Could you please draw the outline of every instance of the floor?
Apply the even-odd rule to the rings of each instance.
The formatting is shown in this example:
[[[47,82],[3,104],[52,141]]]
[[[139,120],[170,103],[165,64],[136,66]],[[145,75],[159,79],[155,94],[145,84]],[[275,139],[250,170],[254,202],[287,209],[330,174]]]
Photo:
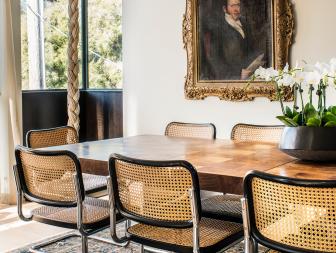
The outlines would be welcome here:
[[[10,252],[20,248],[24,248],[29,245],[63,234],[70,232],[70,230],[44,224],[32,221],[31,222],[27,222],[20,220],[17,214],[17,206],[12,206],[0,205],[0,253]],[[30,209],[36,208],[39,204],[31,203],[25,203],[24,206],[24,211],[29,212]],[[208,197],[212,194],[206,192],[202,192],[202,197]],[[136,252],[133,247],[130,251],[124,251],[127,252]],[[242,251],[238,250],[233,253],[240,252]],[[60,252],[58,248],[56,252]]]
[[[2,253],[11,251],[18,248],[24,247],[30,244],[38,242],[46,238],[49,238],[59,234],[62,234],[70,230],[46,225],[32,221],[33,222],[25,222],[20,220],[17,214],[17,210],[16,206],[8,206],[0,205],[0,252]],[[29,203],[24,205],[24,210],[28,210],[36,207],[36,204]]]
[[[17,214],[17,206],[15,205],[11,206],[0,204],[0,253],[8,252],[20,248],[22,248],[28,245],[33,244],[52,237],[69,232],[71,230],[53,226],[51,226],[36,222],[35,221],[27,222],[20,220]],[[29,202],[24,204],[23,210],[27,212],[32,209],[36,208],[38,204]],[[89,195],[92,197],[99,197],[104,196],[103,198],[107,198],[105,190],[104,191]]]
[[[33,222],[25,222],[20,220],[17,215],[17,210],[16,206],[0,206],[0,253],[27,253],[27,246],[63,234],[70,232],[70,230],[46,225],[32,221]],[[105,243],[98,243],[95,241],[89,241],[90,252],[119,253],[135,253],[139,252],[139,245],[131,243],[127,248],[113,247]],[[44,249],[48,252],[57,253],[80,253],[81,245],[79,238],[63,241],[50,245]],[[244,253],[242,242],[224,252],[226,253]],[[97,234],[98,237],[102,237],[108,239],[110,238],[110,231],[107,229]],[[34,208],[38,205],[33,203],[24,204],[24,210],[28,210]],[[268,250],[260,246],[259,253],[264,253]],[[119,224],[122,229],[118,229],[118,232],[124,232],[124,224]]]

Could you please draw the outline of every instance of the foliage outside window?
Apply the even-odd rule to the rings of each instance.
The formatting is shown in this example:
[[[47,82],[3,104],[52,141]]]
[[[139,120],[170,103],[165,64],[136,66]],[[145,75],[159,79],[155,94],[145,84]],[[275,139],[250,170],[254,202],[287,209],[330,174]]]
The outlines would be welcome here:
[[[67,57],[68,35],[68,0],[21,0],[21,33],[22,55],[22,84],[24,90],[41,89],[65,89],[67,86]],[[84,52],[88,57],[89,83],[88,87],[93,88],[121,88],[122,76],[122,66],[121,47],[122,43],[121,24],[121,0],[89,0],[87,5],[88,11],[87,24],[88,22],[88,52]],[[82,46],[83,41],[79,42],[79,59],[81,64]],[[85,11],[83,10],[80,5],[80,11]],[[79,76],[81,83],[81,72]]]
[[[89,88],[121,88],[122,76],[122,44],[121,21],[121,0],[88,0],[88,20],[89,64]]]

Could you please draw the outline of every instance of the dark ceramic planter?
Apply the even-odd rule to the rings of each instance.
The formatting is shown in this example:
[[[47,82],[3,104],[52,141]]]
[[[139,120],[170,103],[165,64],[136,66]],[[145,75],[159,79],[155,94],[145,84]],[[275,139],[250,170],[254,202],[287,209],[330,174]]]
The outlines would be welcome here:
[[[285,127],[279,146],[280,150],[289,155],[303,160],[316,161],[336,161],[336,128],[318,127]]]

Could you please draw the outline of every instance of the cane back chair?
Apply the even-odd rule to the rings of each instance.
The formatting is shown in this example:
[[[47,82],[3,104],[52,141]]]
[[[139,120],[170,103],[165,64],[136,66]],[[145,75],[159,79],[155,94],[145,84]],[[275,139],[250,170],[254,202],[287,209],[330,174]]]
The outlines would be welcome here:
[[[67,126],[60,127],[47,129],[35,130],[31,130],[27,132],[26,139],[27,146],[34,149],[47,147],[54,146],[71,144],[78,143],[78,136],[77,132],[73,127]],[[82,178],[83,176],[84,187],[87,194],[97,193],[99,192],[106,191],[107,187],[106,182],[106,176],[100,176],[91,174],[83,173]]]
[[[166,126],[165,133],[166,136],[179,137],[199,138],[208,139],[215,139],[216,137],[216,126],[210,123],[189,123],[175,122],[171,122]]]
[[[217,196],[201,200],[202,210],[205,216],[215,218],[220,218],[225,220],[229,220],[242,223],[241,211],[240,196],[226,195],[217,195]],[[216,128],[214,124],[208,123],[202,123],[198,124],[192,123],[170,122],[166,128],[165,135],[169,136],[182,137],[189,137],[211,139],[216,139]]]
[[[18,214],[21,219],[25,221],[33,220],[51,225],[78,230],[82,240],[82,252],[87,252],[88,248],[87,237],[109,226],[110,221],[109,216],[109,204],[107,200],[92,198],[85,196],[83,181],[79,160],[74,154],[69,151],[42,151],[29,149],[18,145],[15,150],[16,164],[13,168],[17,187],[17,198]],[[32,210],[30,216],[23,215],[23,207],[22,203],[23,197],[33,202],[41,204],[41,206]],[[35,246],[33,250],[48,245],[51,241]]]
[[[267,174],[262,172],[252,171],[245,176],[244,183],[244,198],[242,201],[244,212],[244,223],[245,232],[246,252],[255,252],[252,241],[270,248],[274,252],[278,251],[291,253],[318,252],[336,252],[336,187],[336,180],[330,181],[305,180],[289,178]]]
[[[283,125],[259,125],[245,124],[239,123],[234,126],[231,132],[231,139],[236,141],[251,142],[260,142],[279,143],[284,127]]]
[[[242,214],[241,203],[240,201],[242,197],[241,195],[220,195],[203,200],[202,204],[203,208],[203,212],[206,217],[212,217],[220,219],[228,219],[237,222],[242,222]],[[284,126],[278,125],[272,125],[266,126],[246,124],[239,123],[233,127],[231,134],[231,139],[235,141],[250,142],[258,142],[279,143],[281,136]]]
[[[124,217],[139,223],[128,228],[127,239],[141,244],[143,253],[143,245],[176,252],[215,252],[230,246],[240,240],[242,235],[242,224],[201,217],[201,209],[199,185],[197,173],[191,164],[185,161],[147,161],[134,159],[115,154],[112,154],[109,161],[109,170],[110,174],[108,186],[111,199],[111,218],[117,210]],[[114,238],[115,232],[111,236]]]

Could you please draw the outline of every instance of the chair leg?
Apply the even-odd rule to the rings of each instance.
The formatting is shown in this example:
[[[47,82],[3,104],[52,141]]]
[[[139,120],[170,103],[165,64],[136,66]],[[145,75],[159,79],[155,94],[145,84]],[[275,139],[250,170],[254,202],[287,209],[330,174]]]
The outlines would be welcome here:
[[[254,239],[253,241],[253,250],[254,252],[258,252],[258,244]]]
[[[223,248],[219,251],[216,253],[223,253],[225,252],[234,246],[239,243],[241,243],[242,239],[240,238],[230,244]]]
[[[144,253],[145,252],[144,249],[144,245],[142,243],[140,246],[140,253]]]
[[[82,253],[88,253],[88,237],[83,235],[81,236],[82,244]]]
[[[143,246],[143,251],[139,251],[141,252],[156,253],[167,253],[172,251],[170,251],[158,249],[151,247],[147,246]]]
[[[243,222],[244,232],[244,252],[247,253],[256,253],[257,247],[256,248],[257,245],[255,241],[251,238],[250,225],[250,221],[248,213],[248,207],[247,200],[244,198],[241,199],[242,209]]]
[[[255,253],[254,247],[254,243],[250,238],[246,238],[245,236],[244,243],[244,252],[247,253]]]
[[[35,244],[31,249],[30,247],[29,252],[34,253],[40,253],[45,251],[41,251],[38,249],[45,247],[49,245],[57,242],[71,237],[75,237],[79,235],[78,234],[74,232],[70,232],[72,233],[67,233],[66,235],[62,235],[57,237],[43,242],[38,244]]]
[[[89,252],[88,251],[88,238],[101,242],[108,244],[119,246],[121,246],[120,245],[108,239],[101,238],[93,236],[84,236],[80,234],[77,232],[72,232],[66,234],[43,242],[35,245],[31,248],[30,247],[29,252],[34,253],[44,253],[44,251],[39,250],[39,249],[47,246],[54,243],[73,237],[81,237],[82,248],[82,252],[85,253]]]

